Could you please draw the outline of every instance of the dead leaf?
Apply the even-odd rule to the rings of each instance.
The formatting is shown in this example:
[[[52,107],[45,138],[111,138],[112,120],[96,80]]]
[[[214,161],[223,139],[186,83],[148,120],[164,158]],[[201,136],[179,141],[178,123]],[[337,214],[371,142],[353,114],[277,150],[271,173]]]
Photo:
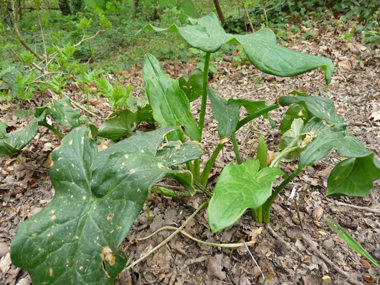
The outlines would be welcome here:
[[[370,117],[368,118],[373,119],[373,121],[380,121],[380,110],[373,110],[371,113]]]
[[[98,152],[99,152],[108,148],[108,144],[106,142],[102,141],[100,141],[100,144],[98,146]]]
[[[343,68],[348,70],[351,69],[351,62],[347,60],[343,60],[343,61],[338,62],[338,67],[343,67]]]
[[[99,98],[93,97],[95,98],[92,98],[88,100],[91,105],[95,106],[103,103],[103,101]]]
[[[267,163],[269,166],[274,159],[275,159],[276,155],[274,151],[268,150],[267,159]]]
[[[222,271],[223,268],[222,263],[223,254],[219,254],[221,255],[217,255],[214,257],[210,257],[207,269],[208,269],[208,275],[215,276],[221,280],[227,279],[226,278],[226,272]]]
[[[11,264],[10,253],[8,253],[3,257],[1,258],[0,263],[0,269],[3,273],[5,275],[9,269]]]
[[[363,52],[367,50],[367,47],[364,46],[360,44],[356,44],[358,45],[355,45],[355,49],[356,48]]]

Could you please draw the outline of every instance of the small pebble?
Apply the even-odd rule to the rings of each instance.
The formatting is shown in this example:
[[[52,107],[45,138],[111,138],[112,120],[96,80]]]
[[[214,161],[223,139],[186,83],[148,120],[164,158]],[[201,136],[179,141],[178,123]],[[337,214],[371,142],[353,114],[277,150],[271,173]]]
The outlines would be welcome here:
[[[302,236],[302,233],[299,227],[289,227],[286,232],[288,237],[294,239],[298,238],[299,240]]]
[[[332,240],[334,239],[328,239],[323,242],[323,247],[327,250],[332,249],[335,245],[334,241]]]
[[[312,216],[314,220],[315,221],[316,221],[320,220],[323,214],[323,208],[319,206],[317,207],[315,207],[313,211]]]

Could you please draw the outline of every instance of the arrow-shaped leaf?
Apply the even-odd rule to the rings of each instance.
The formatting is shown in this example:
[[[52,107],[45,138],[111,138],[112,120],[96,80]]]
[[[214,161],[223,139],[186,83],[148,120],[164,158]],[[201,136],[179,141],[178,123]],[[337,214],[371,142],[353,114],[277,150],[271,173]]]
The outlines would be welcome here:
[[[184,180],[188,180],[185,176],[192,176],[187,170],[172,170],[166,166],[164,161],[154,155],[167,132],[179,128],[169,128],[148,133],[139,133],[129,139],[129,143],[118,143],[97,155],[97,147],[95,141],[90,138],[90,131],[83,126],[72,130],[62,141],[62,146],[52,154],[53,164],[50,169],[50,175],[55,191],[55,195],[51,203],[42,211],[19,225],[17,234],[11,245],[11,255],[13,264],[29,271],[32,277],[33,284],[114,284],[117,276],[126,264],[127,259],[124,252],[117,248],[130,229],[135,219],[140,212],[147,197],[149,188],[159,179],[167,176],[180,177]],[[124,151],[118,151],[121,147]]]
[[[185,130],[185,134],[189,136],[193,140],[200,141],[200,132],[196,122],[190,111],[190,103],[185,93],[180,89],[178,81],[167,76],[162,69],[158,60],[152,54],[146,54],[144,64],[143,75],[147,85],[146,89],[150,106],[152,107],[154,119],[162,126],[184,126]],[[169,134],[170,140],[183,140],[181,133],[178,132]]]
[[[337,164],[331,172],[328,181],[328,188],[326,196],[340,196],[363,197],[367,196],[373,189],[373,181],[380,179],[380,169],[376,167],[375,163],[378,162],[374,157],[373,152],[367,156],[363,157],[346,159]]]
[[[248,208],[255,209],[264,204],[272,192],[272,184],[275,183],[277,175],[283,175],[283,173],[278,167],[270,168],[266,167],[260,171],[260,161],[250,159],[239,165],[228,164],[223,170],[214,189],[214,195],[211,199],[208,209],[209,224],[213,232],[219,231],[231,225],[239,219]]]
[[[245,35],[235,35],[226,33],[220,24],[219,20],[213,12],[208,15],[198,19],[189,19],[189,24],[184,27],[179,27],[173,25],[165,29],[155,27],[149,24],[145,26],[142,30],[153,30],[158,32],[167,31],[172,31],[177,32],[192,46],[200,49],[206,52],[216,52],[225,43],[241,44],[249,59],[260,71],[279,76],[295,76],[312,70],[321,67],[325,72],[325,80],[329,85],[334,67],[331,60],[326,58],[307,54],[291,50],[276,44],[276,36],[269,28],[253,34]]]
[[[283,96],[279,98],[279,102],[281,106],[287,106],[296,103],[304,102],[308,111],[313,115],[321,119],[325,119],[328,124],[343,123],[343,117],[338,115],[335,110],[334,103],[331,99],[322,97],[305,97],[301,96],[297,97]]]

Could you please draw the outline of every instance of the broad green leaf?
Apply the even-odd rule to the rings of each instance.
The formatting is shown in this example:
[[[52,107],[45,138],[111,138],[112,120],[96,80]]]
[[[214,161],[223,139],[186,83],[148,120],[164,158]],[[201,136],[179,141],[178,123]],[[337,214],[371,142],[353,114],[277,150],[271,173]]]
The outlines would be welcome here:
[[[279,130],[283,133],[290,129],[292,123],[294,119],[300,118],[303,120],[305,124],[309,121],[312,115],[310,114],[309,113],[304,102],[300,102],[290,106],[288,110],[285,112],[285,116],[283,118],[279,127]]]
[[[301,145],[302,140],[302,136],[301,134],[304,127],[304,123],[302,119],[298,118],[294,119],[289,130],[285,132],[281,138],[279,145],[279,149],[283,150],[290,145],[292,145],[292,147],[296,147]],[[301,148],[298,149],[287,154],[282,160],[287,162],[292,161],[300,154],[301,150]]]
[[[70,99],[65,97],[58,101],[53,99],[53,104],[40,107],[36,108],[35,116],[38,117],[45,109],[47,115],[51,114],[54,120],[58,122],[61,126],[69,128],[79,126],[81,122],[79,119],[80,118],[80,114],[78,110],[73,108],[71,104]]]
[[[334,103],[331,99],[322,97],[297,97],[283,96],[279,98],[279,102],[281,106],[287,106],[296,103],[304,102],[308,111],[313,115],[321,119],[325,119],[328,124],[343,123],[343,117],[338,115],[335,110]]]
[[[191,177],[190,172],[183,170],[172,170],[166,166],[162,160],[154,155],[162,141],[166,131],[170,131],[174,128],[138,134],[138,139],[130,139],[132,145],[119,153],[120,145],[130,145],[118,143],[97,155],[97,147],[95,142],[90,136],[90,131],[83,126],[72,130],[62,141],[61,147],[52,154],[53,165],[50,169],[50,175],[55,191],[55,195],[51,203],[35,216],[18,225],[18,232],[11,245],[11,255],[13,264],[29,271],[34,284],[90,284],[99,285],[114,284],[117,276],[125,266],[127,259],[124,252],[118,249],[119,245],[125,237],[143,206],[148,194],[149,188],[159,179],[169,176],[179,176],[185,180],[185,176]],[[129,151],[133,149],[141,149],[134,152]],[[139,146],[134,144],[143,141]],[[106,151],[112,148],[112,153]]]
[[[257,148],[257,158],[260,162],[260,169],[266,168],[268,164],[267,159],[267,150],[266,143],[263,137],[260,133],[258,133],[259,139],[258,145]]]
[[[35,113],[31,110],[30,110],[14,109],[15,112],[18,118],[21,119],[22,117],[22,115],[24,115],[28,116],[33,114]]]
[[[189,24],[183,27],[179,27],[173,25],[166,29],[155,27],[149,24],[145,26],[142,30],[153,30],[158,32],[165,31],[172,31],[177,32],[192,46],[200,49],[206,52],[216,52],[225,43],[241,44],[251,63],[260,70],[266,73],[285,77],[298,75],[321,67],[325,72],[325,80],[328,85],[331,80],[331,75],[334,70],[334,67],[330,59],[303,53],[291,50],[276,44],[276,35],[268,28],[254,34],[242,35],[235,35],[226,33],[222,27],[217,17],[213,12],[208,15],[198,19],[189,19]]]
[[[147,122],[150,124],[154,124],[153,112],[150,105],[147,103],[149,103],[146,97],[141,98],[130,96],[127,100],[127,105],[129,110],[134,113],[138,113],[138,121],[141,122]]]
[[[106,121],[100,126],[98,135],[102,137],[111,139],[111,140],[115,141],[123,137],[128,135],[132,135],[137,126],[139,122],[139,114],[131,112],[130,110],[126,109],[120,115],[115,118]]]
[[[0,64],[0,78],[1,78],[5,75],[12,72],[16,67],[9,62],[7,61],[1,61]]]
[[[190,103],[185,93],[180,89],[178,81],[173,79],[166,75],[157,59],[152,54],[146,54],[144,64],[143,75],[147,85],[146,90],[150,105],[153,111],[153,118],[162,126],[184,126],[185,130],[183,131],[193,140],[200,141],[200,132],[197,124],[193,116],[190,112]],[[169,140],[183,140],[182,133],[178,132],[174,133],[169,133]]]
[[[367,196],[373,189],[373,181],[380,179],[380,169],[376,167],[374,163],[376,159],[374,157],[373,153],[365,157],[353,158],[344,160],[337,164],[331,172],[328,179],[328,187],[326,196],[340,196],[363,197]]]
[[[276,177],[284,173],[278,168],[265,168],[259,171],[261,161],[249,159],[240,165],[228,164],[223,170],[218,180],[214,190],[214,195],[211,199],[208,209],[209,224],[213,232],[219,231],[231,225],[239,219],[248,208],[255,209],[264,204],[272,192],[272,184],[276,182]]]
[[[219,97],[215,95],[215,91],[208,87],[208,96],[211,102],[212,112],[215,119],[218,123],[218,132],[221,137],[226,137],[230,138],[236,131],[236,127],[239,121],[240,108],[238,104],[228,104],[228,100]]]
[[[159,5],[160,9],[162,9],[168,7],[170,3],[170,0],[159,0]]]
[[[351,158],[368,156],[370,153],[355,137],[346,130],[346,125],[342,124],[332,125],[334,124],[325,126],[322,130],[317,133],[312,134],[313,137],[317,136],[312,142],[308,143],[306,147],[302,151],[300,157],[299,164],[299,168],[303,169],[304,168],[313,164],[327,156],[333,149],[337,149],[339,156],[344,157]],[[321,126],[317,124],[318,128]]]
[[[326,218],[324,218],[325,220],[333,230],[343,238],[349,246],[357,252],[371,261],[371,263],[380,268],[380,266],[376,261],[359,243],[348,233],[331,217],[330,216],[331,221],[335,224],[330,223]]]
[[[180,87],[186,94],[190,102],[191,102],[199,98],[203,93],[203,75],[201,74],[194,74],[189,78],[183,76],[179,79],[179,83]]]
[[[38,119],[34,117],[33,118],[29,123],[25,129],[12,133],[8,134],[4,134],[2,139],[0,139],[0,156],[4,156],[8,153],[15,152],[19,151],[24,147],[35,137],[37,133],[38,123]]]
[[[179,141],[167,142],[163,147],[158,150],[156,156],[166,163],[166,165],[170,167],[171,166],[185,163],[186,162],[200,157],[203,155],[203,151],[197,143],[191,142],[187,142],[183,143]]]
[[[7,133],[6,130],[8,126],[4,123],[1,121],[0,122],[0,138],[1,138]]]
[[[195,18],[195,11],[193,2],[190,0],[188,0],[181,3],[177,6],[177,10],[182,11],[184,15],[180,15],[179,18],[181,24],[185,24],[189,17]],[[174,2],[173,5],[175,5]]]

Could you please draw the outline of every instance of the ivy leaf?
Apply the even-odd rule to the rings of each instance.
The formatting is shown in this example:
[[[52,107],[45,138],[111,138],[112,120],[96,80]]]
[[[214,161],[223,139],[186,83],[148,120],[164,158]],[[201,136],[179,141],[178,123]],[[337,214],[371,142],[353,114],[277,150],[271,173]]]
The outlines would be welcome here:
[[[287,106],[296,103],[304,102],[307,109],[312,115],[316,117],[321,119],[325,119],[328,124],[332,124],[343,123],[343,117],[338,115],[335,110],[334,103],[331,99],[322,97],[302,97],[304,96],[297,97],[283,96],[279,98],[279,104],[282,106]]]
[[[350,158],[368,156],[370,153],[355,137],[346,130],[346,125],[342,124],[328,125],[321,128],[321,122],[315,124],[317,131],[310,130],[309,126],[305,126],[315,139],[309,143],[307,145],[301,152],[299,163],[299,168],[302,169],[313,164],[327,156],[333,149],[337,149],[339,156]],[[315,119],[310,122],[317,122]]]
[[[200,141],[200,132],[197,124],[193,116],[190,112],[190,103],[185,93],[180,89],[178,81],[167,76],[162,69],[159,61],[152,54],[146,54],[145,57],[143,72],[143,76],[147,85],[146,90],[148,97],[150,106],[152,107],[154,119],[162,126],[184,126],[185,130],[185,134],[189,136],[193,140]],[[179,132],[169,134],[169,140],[183,140],[183,135]]]
[[[190,173],[184,170],[172,170],[159,158],[155,155],[167,132],[172,131],[179,128],[168,128],[148,133],[139,133],[129,139],[129,143],[118,143],[97,154],[97,145],[90,135],[90,131],[83,126],[74,129],[63,139],[61,147],[52,153],[53,164],[50,170],[50,177],[55,190],[55,195],[51,203],[40,212],[31,218],[18,225],[17,234],[11,245],[11,256],[13,264],[29,271],[34,284],[89,284],[110,285],[115,283],[116,278],[128,261],[124,252],[117,248],[129,231],[135,219],[140,212],[147,197],[149,189],[158,179],[168,176],[192,177]]]
[[[218,132],[221,137],[226,137],[230,138],[234,132],[235,134],[237,123],[238,125],[240,112],[239,110],[240,108],[238,104],[229,104],[228,100],[216,96],[214,90],[208,87],[208,96],[211,102],[213,116],[218,123]]]
[[[374,164],[379,162],[374,157],[373,152],[367,156],[356,158],[351,158],[344,160],[337,164],[331,172],[328,179],[328,187],[326,196],[340,196],[363,197],[367,196],[373,189],[373,181],[380,179],[380,169]]]
[[[214,195],[211,199],[208,209],[209,224],[213,232],[219,231],[231,225],[239,219],[248,208],[255,209],[264,204],[272,192],[272,184],[275,183],[277,175],[283,175],[283,173],[278,167],[270,168],[266,167],[260,171],[260,162],[257,158],[256,160],[250,159],[239,165],[228,164],[223,170],[214,189]]]
[[[198,19],[188,19],[189,24],[183,27],[179,27],[173,25],[166,29],[155,27],[149,24],[145,26],[142,30],[153,30],[158,32],[169,31],[177,32],[192,46],[200,49],[205,52],[215,52],[219,50],[222,45],[226,43],[241,44],[250,61],[255,67],[264,72],[269,74],[286,77],[291,76],[295,76],[321,67],[325,72],[325,80],[328,85],[331,80],[331,75],[334,70],[334,67],[330,59],[303,53],[291,50],[276,44],[276,35],[268,28],[254,34],[244,35],[235,35],[226,33],[220,23],[217,17],[213,12],[208,15]]]

